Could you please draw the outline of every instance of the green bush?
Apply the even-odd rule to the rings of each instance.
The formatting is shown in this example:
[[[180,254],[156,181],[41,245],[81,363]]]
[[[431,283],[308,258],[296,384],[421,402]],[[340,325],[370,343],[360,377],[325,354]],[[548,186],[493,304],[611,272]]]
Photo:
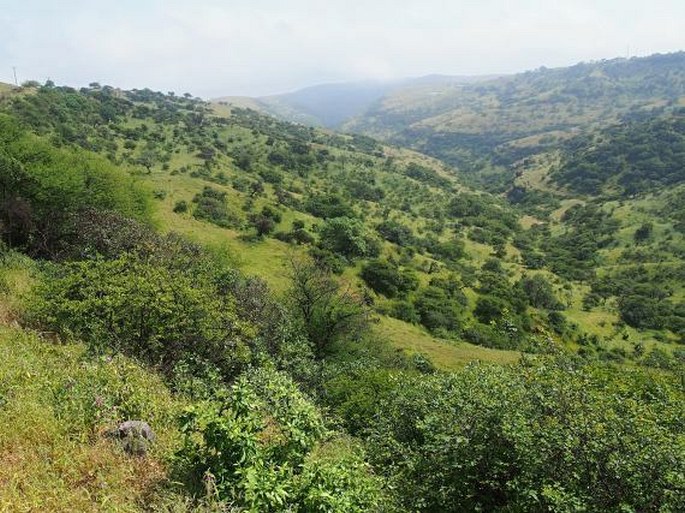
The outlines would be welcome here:
[[[188,211],[188,203],[184,200],[180,200],[175,203],[175,204],[173,208],[173,212],[178,213],[184,213]]]
[[[69,263],[54,267],[36,289],[36,295],[30,304],[31,317],[44,328],[84,340],[96,352],[118,351],[134,356],[170,374],[178,364],[191,362],[199,367],[201,373],[206,365],[217,368],[228,377],[250,361],[251,355],[245,332],[247,326],[238,319],[231,297],[220,294],[208,273],[203,273],[200,267],[187,267],[181,258],[167,265],[158,258],[125,254],[113,260],[95,260]]]
[[[461,372],[413,379],[396,377],[397,384],[384,395],[370,420],[368,448],[375,467],[389,479],[402,511],[526,511],[533,512],[560,511],[681,511],[685,506],[684,494],[685,442],[681,428],[683,393],[675,378],[626,369],[618,374],[613,367],[579,364],[571,361],[546,359],[509,368],[474,364]]]
[[[338,195],[332,194],[318,194],[309,196],[305,202],[305,210],[314,216],[326,219],[341,217],[352,217],[354,213],[352,208],[343,198]]]
[[[319,233],[321,247],[327,250],[350,258],[361,257],[373,257],[378,255],[380,251],[378,242],[367,231],[363,223],[358,219],[346,217],[336,217],[327,220],[321,228]]]
[[[380,497],[378,483],[370,474],[361,454],[335,441],[335,435],[326,428],[322,417],[312,402],[305,398],[290,379],[283,374],[263,369],[242,376],[223,397],[219,395],[216,400],[187,410],[181,427],[186,436],[185,446],[179,454],[180,460],[199,490],[209,478],[219,496],[251,511],[277,512],[291,510],[310,512],[354,512],[373,511]]]
[[[536,274],[531,276],[525,276],[519,281],[517,285],[522,291],[531,306],[538,308],[543,308],[549,310],[562,310],[563,306],[555,295],[551,285],[544,276]]]
[[[419,284],[418,278],[414,272],[409,270],[401,270],[396,266],[386,261],[374,260],[365,264],[362,268],[360,275],[367,285],[377,292],[384,295],[389,298],[405,294],[417,288]]]
[[[222,227],[237,227],[238,221],[234,215],[229,211],[226,199],[226,192],[219,191],[209,186],[205,186],[202,192],[195,195],[193,201],[196,205],[192,215],[198,219],[205,220]]]
[[[293,311],[293,315],[301,322],[304,330],[314,347],[316,355],[321,358],[325,356],[335,342],[361,338],[369,330],[370,310],[362,295],[356,292],[348,285],[344,286],[332,277],[329,270],[312,261],[306,260],[291,262],[292,283],[287,299]]]
[[[433,286],[429,286],[419,291],[414,302],[415,308],[423,325],[433,332],[443,330],[454,332],[458,330],[461,324],[461,319],[464,308],[462,304],[450,298],[444,290]]]
[[[393,301],[390,307],[388,314],[393,317],[413,324],[417,324],[420,323],[421,319],[413,304],[410,301],[404,300]]]

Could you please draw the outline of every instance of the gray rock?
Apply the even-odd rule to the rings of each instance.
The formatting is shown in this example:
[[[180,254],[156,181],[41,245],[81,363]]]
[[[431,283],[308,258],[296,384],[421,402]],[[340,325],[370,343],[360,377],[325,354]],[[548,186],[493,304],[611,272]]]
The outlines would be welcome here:
[[[130,420],[119,424],[112,434],[121,441],[123,449],[129,454],[138,455],[145,455],[150,445],[155,439],[155,434],[148,423],[140,420]]]

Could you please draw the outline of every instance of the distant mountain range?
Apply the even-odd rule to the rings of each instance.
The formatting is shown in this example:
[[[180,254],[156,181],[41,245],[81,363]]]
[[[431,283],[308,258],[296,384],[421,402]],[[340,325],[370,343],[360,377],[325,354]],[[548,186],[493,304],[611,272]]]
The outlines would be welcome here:
[[[574,137],[582,130],[607,127],[631,117],[653,113],[657,110],[668,111],[685,106],[685,51],[629,59],[621,58],[578,64],[569,67],[550,69],[545,67],[513,75],[464,77],[436,75],[390,82],[364,82],[321,85],[282,95],[257,98],[224,98],[219,101],[250,107],[286,120],[315,125],[371,136],[386,142],[411,148],[442,160],[458,168],[477,181],[501,182],[507,168],[526,157],[557,146],[559,142]],[[489,175],[484,172],[484,160],[496,170]]]
[[[330,128],[338,128],[355,117],[362,116],[378,102],[397,92],[417,88],[435,87],[437,91],[462,85],[497,78],[493,75],[471,76],[452,76],[435,74],[421,77],[387,81],[368,81],[322,84],[283,94],[259,97],[230,96],[214,99],[214,103],[222,103],[249,108],[293,122]]]

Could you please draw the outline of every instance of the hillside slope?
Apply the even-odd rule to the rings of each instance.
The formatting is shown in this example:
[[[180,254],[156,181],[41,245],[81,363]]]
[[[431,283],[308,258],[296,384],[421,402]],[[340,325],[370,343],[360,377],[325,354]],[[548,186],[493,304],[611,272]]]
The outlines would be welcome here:
[[[528,155],[552,146],[582,130],[614,123],[623,115],[655,108],[682,105],[685,100],[685,52],[640,58],[620,59],[578,64],[567,68],[549,69],[545,68],[498,79],[459,86],[407,88],[388,95],[361,116],[345,125],[345,129],[370,135],[418,150],[474,173],[482,171],[482,159],[505,167]]]
[[[640,359],[644,353],[633,346],[673,353],[682,334],[679,286],[670,289],[658,324],[646,325],[616,305],[616,293],[596,304],[585,301],[599,276],[630,252],[629,236],[654,215],[635,216],[591,197],[562,195],[557,188],[512,188],[507,198],[478,193],[460,184],[451,168],[429,157],[384,145],[362,135],[341,135],[276,120],[246,109],[209,105],[189,97],[179,98],[146,90],[125,92],[101,87],[77,91],[66,88],[45,87],[18,93],[5,104],[9,112],[60,145],[76,145],[99,153],[149,186],[157,199],[154,218],[162,230],[179,232],[207,246],[235,266],[264,278],[277,292],[287,290],[292,258],[309,255],[373,304],[377,313],[426,328],[434,337],[427,352],[440,356],[434,364],[450,368],[466,357],[498,360],[497,354],[444,340],[461,340],[489,348],[535,352],[579,349],[605,358]],[[676,269],[681,261],[682,234],[675,230],[676,218],[660,223],[652,242],[663,246],[660,254]],[[379,326],[399,348],[414,353],[417,347],[403,330],[382,321]]]
[[[68,88],[45,87],[17,92],[5,105],[5,109],[59,147],[87,149],[98,153],[142,183],[147,183],[157,199],[153,219],[162,230],[178,232],[208,247],[232,265],[263,278],[279,293],[288,289],[291,258],[310,254],[359,288],[358,271],[365,254],[339,253],[321,245],[317,233],[328,219],[338,216],[355,221],[373,250],[391,255],[399,254],[397,244],[381,239],[375,225],[390,216],[401,227],[433,224],[431,211],[448,202],[450,193],[463,189],[441,163],[413,152],[389,148],[362,136],[343,136],[277,121],[247,110],[218,108],[216,113],[207,105],[191,98],[171,97],[149,91],[121,92],[108,87],[78,91]],[[451,249],[447,232],[441,239],[427,233],[420,255],[408,255],[405,263],[394,264],[418,270],[426,284],[431,279],[424,269],[438,270],[439,260],[462,254],[459,245]],[[478,347],[434,339],[424,331],[421,336],[445,358],[434,364],[452,368],[479,356]],[[381,323],[381,331],[392,338],[399,348],[413,353],[417,346],[395,329],[384,330]],[[483,351],[482,359],[498,360],[497,351]]]
[[[640,179],[640,170],[657,155],[667,171],[672,167],[663,150],[679,156],[680,124],[665,117],[644,121],[636,132],[647,132],[637,158],[627,160],[619,180],[600,181],[590,195],[553,178],[591,170],[626,153],[624,141],[636,137],[634,125],[618,126],[524,161],[506,195],[481,194],[459,183],[452,169],[431,158],[356,135],[341,135],[279,121],[246,109],[212,106],[191,97],[93,86],[78,91],[49,83],[15,90],[1,101],[0,131],[0,418],[8,429],[0,431],[0,507],[10,510],[171,512],[284,511],[347,513],[418,511],[681,511],[685,506],[683,400],[683,183],[670,172]],[[145,419],[159,436],[121,433],[120,422]]]

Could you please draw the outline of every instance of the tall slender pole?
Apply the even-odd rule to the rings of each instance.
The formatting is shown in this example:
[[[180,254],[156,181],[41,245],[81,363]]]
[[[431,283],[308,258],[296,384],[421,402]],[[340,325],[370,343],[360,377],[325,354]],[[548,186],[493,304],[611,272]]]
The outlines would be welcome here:
[[[13,72],[15,85],[18,86],[18,83],[16,70],[16,66],[13,66]]]

